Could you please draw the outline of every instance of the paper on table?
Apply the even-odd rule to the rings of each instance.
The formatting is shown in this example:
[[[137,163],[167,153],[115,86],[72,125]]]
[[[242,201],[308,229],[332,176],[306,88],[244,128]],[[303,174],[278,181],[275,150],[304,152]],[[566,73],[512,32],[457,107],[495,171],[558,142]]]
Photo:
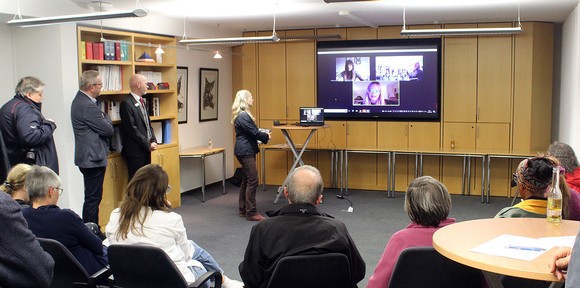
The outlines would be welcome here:
[[[503,234],[480,245],[470,250],[470,251],[484,254],[530,261],[534,259],[548,250],[555,246],[548,241],[543,241],[539,239],[532,238],[512,235]],[[546,249],[541,251],[519,250],[521,249],[506,248],[509,246],[532,247]]]
[[[562,247],[562,246],[569,247],[573,247],[576,237],[577,236],[560,236],[558,237],[543,237],[539,238],[539,240],[548,245]]]

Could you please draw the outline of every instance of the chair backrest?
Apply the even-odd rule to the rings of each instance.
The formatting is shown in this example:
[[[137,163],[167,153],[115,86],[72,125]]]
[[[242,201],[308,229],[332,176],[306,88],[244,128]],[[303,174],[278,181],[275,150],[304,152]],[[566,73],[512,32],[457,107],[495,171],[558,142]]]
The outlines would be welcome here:
[[[482,282],[481,271],[464,265],[449,259],[440,254],[432,247],[411,247],[402,251],[395,266],[390,282],[389,287],[394,288],[404,287],[409,288],[422,288],[424,287],[437,288],[481,287]]]
[[[64,245],[57,241],[52,239],[38,238],[37,239],[44,250],[51,255],[55,262],[53,278],[50,287],[73,287],[73,283],[78,282],[87,283],[89,276],[84,268]]]
[[[345,254],[335,253],[326,253],[328,254],[287,256],[282,258],[276,265],[268,284],[267,288],[319,288],[323,287],[342,288],[347,288],[351,287],[351,273],[348,259]]]
[[[183,288],[189,286],[179,270],[169,256],[161,249],[157,247],[138,245],[117,245],[109,245],[108,252],[109,264],[114,277],[114,285],[119,287],[128,288],[138,287],[141,288],[157,287],[172,288]]]

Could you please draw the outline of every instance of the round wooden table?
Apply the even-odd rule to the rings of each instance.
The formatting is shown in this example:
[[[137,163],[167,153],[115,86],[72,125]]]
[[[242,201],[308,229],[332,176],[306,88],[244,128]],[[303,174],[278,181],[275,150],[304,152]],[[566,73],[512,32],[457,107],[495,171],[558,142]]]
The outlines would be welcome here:
[[[507,234],[532,238],[568,236],[576,236],[580,228],[580,221],[563,220],[561,224],[553,224],[548,222],[543,218],[500,218],[496,219],[483,219],[461,222],[441,228],[433,235],[433,247],[441,254],[454,261],[488,272],[530,279],[557,282],[557,278],[550,273],[548,266],[552,253],[558,248],[554,247],[531,261],[527,261],[472,252],[470,250],[479,245],[503,234]]]

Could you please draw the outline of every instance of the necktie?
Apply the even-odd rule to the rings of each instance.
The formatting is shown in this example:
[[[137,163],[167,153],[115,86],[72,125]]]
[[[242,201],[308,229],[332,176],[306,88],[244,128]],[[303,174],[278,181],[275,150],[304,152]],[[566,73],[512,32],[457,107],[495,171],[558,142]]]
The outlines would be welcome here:
[[[142,97],[138,100],[140,100],[141,106],[141,110],[146,127],[148,140],[149,140],[152,138],[151,131],[149,124],[147,110],[145,103],[145,101]]]

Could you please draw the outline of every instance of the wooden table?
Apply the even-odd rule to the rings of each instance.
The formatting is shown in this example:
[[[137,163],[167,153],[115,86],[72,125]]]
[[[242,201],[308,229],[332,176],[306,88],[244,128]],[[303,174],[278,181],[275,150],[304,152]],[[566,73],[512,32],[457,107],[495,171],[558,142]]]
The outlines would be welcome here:
[[[563,220],[559,225],[549,223],[543,218],[499,218],[497,219],[484,219],[461,222],[444,227],[435,232],[433,239],[433,246],[441,254],[452,260],[484,271],[492,287],[502,287],[495,274],[505,275],[537,280],[549,281],[553,282],[552,287],[560,287],[562,283],[550,273],[548,266],[551,255],[557,248],[553,248],[531,261],[527,261],[472,252],[470,250],[479,245],[503,234],[507,234],[532,238],[566,236],[577,236],[580,226],[580,221]]]
[[[286,125],[274,126],[271,128],[275,130],[277,129],[281,131],[285,138],[289,146],[293,153],[295,160],[284,181],[282,185],[278,189],[274,202],[277,203],[282,193],[283,189],[286,185],[290,175],[299,163],[301,167],[304,163],[301,159],[303,154],[306,149],[311,138],[316,130],[321,129],[329,128],[330,127],[327,123],[322,126],[304,126]],[[301,147],[300,151],[297,151],[297,147],[291,137],[290,131],[306,131],[310,130],[310,131],[310,132],[305,142]]]
[[[181,158],[197,158],[201,159],[201,175],[202,183],[201,187],[202,191],[202,202],[205,202],[205,188],[206,184],[205,173],[205,157],[218,154],[222,154],[222,194],[226,194],[225,188],[226,160],[225,152],[226,148],[215,148],[217,147],[210,148],[206,146],[200,146],[198,147],[187,148],[180,151],[179,156]]]

